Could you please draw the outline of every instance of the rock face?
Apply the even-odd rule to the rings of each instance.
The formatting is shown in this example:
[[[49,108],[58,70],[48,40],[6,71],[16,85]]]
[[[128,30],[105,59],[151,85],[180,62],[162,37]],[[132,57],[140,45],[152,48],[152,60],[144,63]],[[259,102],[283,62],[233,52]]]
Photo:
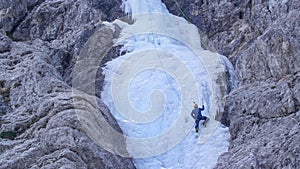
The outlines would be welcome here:
[[[135,168],[131,159],[122,157],[108,151],[93,141],[83,129],[82,123],[78,117],[77,110],[86,115],[90,112],[101,112],[107,123],[120,132],[121,130],[107,108],[97,97],[82,95],[74,97],[70,83],[72,79],[72,69],[77,60],[84,45],[93,33],[104,27],[102,21],[110,21],[123,15],[120,8],[121,2],[116,0],[103,1],[89,0],[66,0],[62,1],[34,0],[0,0],[0,7],[0,82],[0,168]],[[115,146],[125,151],[125,140],[121,139],[108,144],[107,146]],[[89,98],[96,100],[99,107],[91,104]],[[100,124],[98,130],[106,130]],[[107,39],[108,42],[112,41],[112,37]]]
[[[218,168],[246,168],[250,167],[257,168],[299,168],[299,153],[300,149],[298,145],[300,140],[299,132],[300,130],[299,123],[300,119],[299,100],[300,73],[289,75],[279,81],[273,82],[263,82],[249,85],[245,85],[240,87],[228,95],[226,99],[226,106],[229,118],[226,119],[230,123],[231,143],[228,153],[224,154],[219,160]]]
[[[72,74],[75,63],[80,60],[81,52],[89,38],[96,32],[100,30],[107,30],[108,42],[103,48],[103,58],[106,52],[113,53],[118,51],[118,47],[110,48],[109,43],[116,35],[103,25],[102,21],[111,21],[124,15],[120,10],[121,0],[13,0],[0,0],[0,139],[0,168],[134,168],[131,158],[124,158],[107,151],[90,138],[93,133],[86,133],[84,129],[90,124],[83,125],[76,112],[80,111],[83,116],[94,115],[90,112],[101,112],[107,122],[116,130],[121,132],[116,122],[100,99],[96,97],[83,95],[74,97],[70,84],[73,80]],[[208,49],[216,51],[228,57],[234,65],[238,81],[238,87],[225,97],[225,109],[221,121],[230,127],[231,139],[231,144],[228,151],[220,157],[216,168],[300,168],[299,146],[300,138],[300,76],[299,72],[300,68],[300,1],[296,0],[285,1],[273,0],[244,1],[212,0],[187,0],[183,1],[163,0],[172,13],[184,17],[198,27],[202,36],[203,46]],[[120,139],[107,145],[125,151],[125,139]],[[100,69],[96,76],[99,80],[96,85],[103,82]],[[100,124],[97,128],[101,132],[106,129]],[[90,98],[97,101],[98,107],[92,104]],[[111,56],[105,56],[104,60],[109,60]],[[101,140],[101,134],[94,137]],[[86,86],[87,92],[91,88]]]
[[[300,2],[296,0],[286,1],[237,1],[215,0],[211,1],[203,0],[193,0],[181,1],[163,0],[171,12],[177,15],[182,16],[199,27],[200,33],[204,35],[202,41],[207,49],[214,50],[228,57],[234,65],[238,81],[238,87],[227,95],[225,99],[225,110],[223,113],[222,123],[226,124],[230,128],[231,142],[228,152],[224,154],[220,157],[216,168],[300,168],[299,145],[300,137],[300,100],[299,96],[300,38]]]

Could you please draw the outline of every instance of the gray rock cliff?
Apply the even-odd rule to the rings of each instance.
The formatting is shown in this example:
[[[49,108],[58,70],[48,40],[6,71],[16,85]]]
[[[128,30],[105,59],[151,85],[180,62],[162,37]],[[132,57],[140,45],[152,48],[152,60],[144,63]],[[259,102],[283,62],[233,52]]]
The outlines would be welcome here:
[[[99,98],[91,95],[95,92],[98,97],[103,78],[100,69],[95,76],[100,80],[93,83],[83,83],[80,89],[87,93],[74,96],[71,83],[78,80],[72,75],[74,67],[88,53],[92,58],[95,54],[94,49],[103,49],[98,55],[103,58],[103,62],[108,60],[118,52],[118,47],[112,47],[112,39],[118,34],[118,30],[113,31],[104,25],[102,21],[110,21],[123,16],[120,8],[122,0],[54,0],[0,0],[0,147],[0,168],[135,168],[130,158],[121,157],[112,153],[95,143],[95,139],[101,140],[101,133],[107,129],[100,123],[92,130],[98,134],[85,132],[90,124],[80,121],[86,118],[92,119],[97,111],[104,117],[106,122],[117,131],[122,132],[106,107]],[[219,158],[216,168],[300,168],[300,152],[299,148],[300,136],[300,71],[300,1],[296,0],[285,1],[257,0],[236,1],[218,0],[187,0],[183,1],[163,0],[171,12],[185,18],[197,26],[202,36],[202,46],[208,49],[219,52],[230,59],[234,66],[238,80],[238,87],[230,92],[224,99],[225,105],[221,122],[230,127],[231,141],[228,151]],[[115,147],[116,151],[126,151],[124,139],[113,141],[106,146]],[[104,37],[106,42],[92,48],[84,48],[89,39],[102,41]],[[97,91],[90,91],[92,85],[100,86]],[[99,37],[90,38],[96,32]],[[92,66],[84,71],[94,70]],[[75,77],[85,78],[79,75]]]
[[[216,168],[300,168],[300,151],[299,147],[300,135],[300,100],[299,96],[300,38],[300,2],[296,0],[284,1],[254,1],[250,0],[242,1],[212,0],[191,0],[183,1],[163,0],[166,4],[169,10],[176,15],[184,17],[199,28],[202,38],[203,46],[210,50],[216,51],[228,57],[234,65],[236,74],[238,79],[238,87],[225,97],[225,109],[223,113],[222,122],[230,127],[231,141],[228,152],[224,154],[220,157]]]
[[[59,0],[55,1],[45,0],[0,0],[0,7],[0,95],[0,168],[131,168],[135,168],[131,159],[120,156],[108,151],[96,143],[85,131],[82,122],[78,116],[78,112],[85,115],[91,112],[98,112],[104,116],[107,123],[117,131],[122,132],[107,108],[99,98],[85,94],[75,96],[70,85],[72,78],[72,70],[74,65],[78,60],[80,53],[88,39],[97,31],[108,31],[102,33],[110,35],[109,29],[104,29],[103,21],[111,21],[123,15],[120,8],[121,2],[116,0],[103,1],[89,0]],[[106,144],[126,152],[125,139],[120,139]],[[105,131],[105,126],[99,125],[97,129]],[[107,38],[108,45],[113,40],[113,36]],[[91,99],[96,101],[97,105],[91,102]],[[107,51],[104,47],[98,50]],[[102,139],[101,134],[98,139]]]

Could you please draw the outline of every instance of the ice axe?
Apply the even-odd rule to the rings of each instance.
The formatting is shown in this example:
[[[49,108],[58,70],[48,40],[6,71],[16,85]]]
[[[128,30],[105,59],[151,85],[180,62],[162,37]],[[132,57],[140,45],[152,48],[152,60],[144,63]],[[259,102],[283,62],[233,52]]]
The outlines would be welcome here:
[[[204,105],[204,99],[202,97],[201,102],[202,100],[202,105]],[[194,104],[197,104],[195,103],[197,102],[193,101]]]

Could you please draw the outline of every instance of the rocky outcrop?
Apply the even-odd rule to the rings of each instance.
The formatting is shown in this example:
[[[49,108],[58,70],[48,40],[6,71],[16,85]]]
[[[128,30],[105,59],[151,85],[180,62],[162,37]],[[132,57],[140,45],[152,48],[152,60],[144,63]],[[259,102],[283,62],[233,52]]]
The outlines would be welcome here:
[[[110,59],[111,53],[118,53],[118,47],[110,48],[109,41],[116,36],[110,29],[103,25],[103,21],[111,21],[122,16],[120,0],[107,0],[103,1],[93,0],[0,0],[0,145],[0,168],[135,168],[131,159],[118,156],[96,143],[94,139],[102,141],[101,133],[106,131],[105,126],[98,124],[92,129],[98,133],[86,132],[89,127],[89,123],[82,123],[78,117],[78,110],[83,118],[93,118],[96,111],[103,116],[105,121],[117,131],[122,132],[113,118],[99,98],[91,95],[95,92],[98,97],[103,78],[100,69],[95,76],[98,80],[93,85],[99,85],[99,90],[90,92],[89,82],[82,90],[87,93],[75,97],[71,87],[72,81],[76,81],[72,75],[74,65],[81,60],[82,50],[87,42],[94,33],[103,30],[107,31],[108,46],[97,46],[97,50],[102,49],[103,62]],[[296,0],[284,1],[263,1],[191,0],[181,1],[163,0],[172,13],[184,17],[198,27],[202,37],[203,46],[210,50],[216,51],[228,57],[234,65],[238,81],[238,87],[225,97],[225,109],[221,121],[230,127],[231,143],[228,152],[220,157],[216,168],[300,168],[299,156],[300,84],[299,66],[300,2]],[[124,139],[120,139],[106,145],[122,151],[126,151]],[[110,53],[104,56],[106,52]]]
[[[73,67],[80,57],[80,53],[88,39],[97,31],[105,27],[101,21],[112,20],[123,15],[120,8],[120,1],[103,1],[99,2],[94,0],[62,1],[34,0],[11,1],[1,0],[0,5],[0,62],[1,66],[0,77],[0,168],[135,168],[130,158],[122,157],[113,152],[109,151],[102,146],[96,143],[84,129],[82,122],[77,113],[86,114],[98,112],[105,117],[106,122],[118,132],[123,133],[107,108],[99,98],[88,94],[74,95],[71,86]],[[126,151],[125,140],[121,139],[106,144],[107,146]],[[105,126],[98,125],[98,130],[106,130]],[[103,53],[107,52],[107,48],[103,48]],[[113,37],[106,39],[109,43]],[[101,45],[98,50],[102,51]],[[102,139],[100,134],[98,140]]]
[[[220,157],[216,168],[300,168],[299,147],[297,144],[300,140],[299,132],[300,130],[300,111],[299,84],[300,28],[299,22],[300,16],[300,2],[295,0],[289,1],[236,1],[214,0],[215,1],[197,0],[177,1],[177,3],[171,0],[163,0],[166,4],[171,12],[177,15],[185,17],[188,20],[198,26],[199,30],[202,35],[203,46],[208,49],[216,51],[228,57],[234,65],[238,81],[238,87],[225,97],[225,110],[223,114],[222,122],[230,127],[231,143],[228,152],[224,154]]]
[[[208,38],[213,45],[211,50],[216,50],[223,55],[231,57],[236,53],[247,48],[271,27],[279,21],[284,19],[290,15],[294,12],[296,12],[300,5],[298,1],[295,0],[291,1],[255,1],[251,0],[241,1],[212,0],[213,1],[203,0],[196,0],[176,1],[176,3],[172,0],[162,0],[167,5],[169,10],[174,14],[185,18],[190,22],[196,25],[204,36]],[[296,23],[290,22],[289,24],[298,24]]]
[[[262,82],[240,87],[226,97],[226,108],[229,114],[228,123],[230,123],[231,143],[228,154],[226,153],[220,158],[218,166],[220,168],[252,168],[298,168],[299,164],[299,146],[296,146],[300,140],[299,132],[300,128],[299,124],[300,118],[299,89],[300,73],[293,75],[288,75],[287,77],[276,82]]]

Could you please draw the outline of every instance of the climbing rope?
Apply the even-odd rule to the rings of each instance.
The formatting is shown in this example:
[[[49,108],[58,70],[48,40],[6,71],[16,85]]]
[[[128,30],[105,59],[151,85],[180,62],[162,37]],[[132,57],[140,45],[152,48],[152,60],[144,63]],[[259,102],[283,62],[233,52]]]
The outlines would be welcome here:
[[[163,70],[165,70],[163,64],[163,62],[158,52],[158,48],[155,42],[155,35],[153,31],[151,31],[152,41],[153,39],[153,44],[157,58],[158,58],[160,65]],[[180,102],[180,100],[182,100],[181,96],[176,92],[177,90],[176,91],[177,87],[176,89],[173,85],[170,84],[173,84],[168,75],[165,71],[164,73],[168,82],[171,86],[172,88],[175,92]],[[152,18],[150,16],[150,24],[151,30],[154,30]],[[187,110],[189,109],[187,105],[183,104],[185,103],[181,101],[182,103],[183,108],[187,109]],[[150,8],[149,1],[147,0],[146,1],[148,5],[148,8]]]
[[[179,4],[177,0],[173,0],[179,10],[185,19],[190,23],[191,23],[191,21],[189,17],[184,13]]]

